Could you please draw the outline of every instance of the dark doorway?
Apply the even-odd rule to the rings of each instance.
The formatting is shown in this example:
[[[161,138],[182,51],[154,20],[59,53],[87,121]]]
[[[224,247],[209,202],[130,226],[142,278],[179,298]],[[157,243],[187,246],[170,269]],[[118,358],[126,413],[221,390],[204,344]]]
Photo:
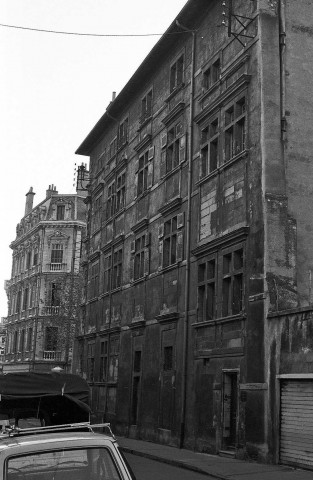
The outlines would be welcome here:
[[[238,381],[237,383],[238,376],[237,372],[224,372],[223,379],[223,448],[235,448],[236,443],[237,431],[238,389]]]

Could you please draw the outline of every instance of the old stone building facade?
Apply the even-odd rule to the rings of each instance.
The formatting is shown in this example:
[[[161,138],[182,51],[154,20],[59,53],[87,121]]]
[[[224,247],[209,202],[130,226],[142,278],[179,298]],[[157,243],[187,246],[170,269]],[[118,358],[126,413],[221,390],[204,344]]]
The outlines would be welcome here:
[[[313,6],[311,1],[295,2],[291,0],[189,0],[183,9],[77,150],[78,154],[89,156],[91,177],[87,202],[88,218],[83,267],[85,278],[82,327],[79,335],[75,370],[87,377],[93,391],[93,406],[98,415],[112,422],[117,433],[213,453],[222,452],[277,462],[309,466],[313,460],[304,453],[313,427],[299,440],[304,416],[313,410],[312,267],[312,143],[311,124],[313,109],[310,86],[313,67],[311,25]]]
[[[81,249],[81,239],[86,227],[86,207],[84,200],[86,194],[83,189],[75,194],[60,194],[52,184],[46,192],[46,198],[33,208],[34,194],[32,187],[26,195],[25,215],[17,225],[16,238],[10,246],[13,251],[12,274],[11,279],[5,283],[8,297],[8,315],[5,320],[6,332],[6,349],[3,366],[3,372],[40,371],[49,371],[55,367],[60,367],[67,371],[71,371],[73,343],[78,321],[77,307],[80,303],[81,281],[79,273]]]

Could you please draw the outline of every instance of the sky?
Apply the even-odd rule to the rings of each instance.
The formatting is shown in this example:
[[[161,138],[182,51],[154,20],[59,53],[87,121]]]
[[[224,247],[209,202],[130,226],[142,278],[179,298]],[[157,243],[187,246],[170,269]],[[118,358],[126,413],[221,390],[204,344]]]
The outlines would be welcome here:
[[[69,35],[28,30],[26,28],[42,30],[108,35],[163,34],[188,0],[112,0],[0,0],[0,142],[1,150],[0,255],[0,317],[7,317],[7,299],[4,289],[4,281],[11,278],[12,252],[9,246],[16,236],[16,225],[24,215],[26,194],[32,186],[35,193],[34,206],[44,200],[48,186],[54,183],[59,193],[75,193],[74,180],[75,163],[88,162],[88,158],[75,155],[76,150],[105,111],[112,98],[112,91],[118,94],[161,36],[124,36],[101,37],[85,35]],[[5,25],[25,28],[11,28]]]

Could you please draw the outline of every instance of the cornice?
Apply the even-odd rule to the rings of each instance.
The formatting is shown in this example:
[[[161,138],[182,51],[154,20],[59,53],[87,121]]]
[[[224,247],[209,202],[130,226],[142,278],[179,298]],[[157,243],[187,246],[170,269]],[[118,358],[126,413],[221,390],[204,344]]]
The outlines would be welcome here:
[[[162,119],[162,123],[163,123],[167,126],[171,123],[182,113],[185,108],[185,104],[184,102],[180,102]]]
[[[92,196],[97,196],[101,191],[102,189],[103,191],[104,181],[101,180],[92,192],[91,191]]]
[[[176,198],[164,205],[158,210],[161,215],[163,216],[167,215],[173,211],[177,209],[181,206],[182,202],[182,198],[180,197],[176,197]]]
[[[216,238],[201,245],[192,250],[192,254],[197,257],[203,256],[211,251],[216,249],[222,245],[232,244],[232,243],[244,240],[248,236],[249,232],[249,226],[243,226],[238,229],[226,234]]]
[[[243,74],[226,90],[216,99],[214,100],[206,106],[204,108],[199,114],[194,117],[194,122],[201,125],[206,119],[209,116],[217,109],[221,107],[222,105],[228,101],[230,97],[235,95],[240,89],[249,84],[252,75]],[[200,101],[203,100],[204,96],[200,98]]]
[[[159,324],[160,323],[167,323],[175,321],[177,322],[179,318],[179,313],[177,312],[172,312],[168,313],[164,313],[159,315],[155,317]]]
[[[145,149],[149,144],[151,144],[152,135],[150,134],[145,134],[143,138],[134,148],[134,150],[138,153]]]
[[[92,261],[100,257],[100,250],[98,250],[94,252],[88,257],[88,261]]]
[[[135,234],[142,230],[144,230],[149,225],[149,221],[148,218],[145,218],[143,219],[135,224],[135,225],[131,227],[131,229]]]

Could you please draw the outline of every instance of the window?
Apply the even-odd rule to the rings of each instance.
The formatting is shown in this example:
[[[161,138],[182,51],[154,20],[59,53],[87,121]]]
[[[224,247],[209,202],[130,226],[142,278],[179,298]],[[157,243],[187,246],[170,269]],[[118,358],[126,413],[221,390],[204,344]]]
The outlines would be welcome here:
[[[63,245],[61,244],[53,244],[52,246],[51,259],[51,263],[54,264],[62,264],[63,260]]]
[[[163,371],[166,371],[173,370],[173,346],[165,346],[163,349]]]
[[[125,171],[117,176],[116,185],[116,212],[118,212],[125,207]]]
[[[89,298],[94,298],[98,296],[99,294],[99,261],[96,262],[95,262],[91,265],[90,280],[90,291]]]
[[[118,134],[118,148],[119,148],[126,144],[128,139],[128,118],[127,118],[119,125]]]
[[[109,151],[109,159],[110,159],[116,154],[117,150],[117,137],[115,137],[110,144]]]
[[[102,381],[106,381],[107,376],[108,358],[108,340],[101,340],[100,345],[100,376],[99,380]]]
[[[16,304],[15,313],[19,313],[21,308],[21,297],[22,293],[20,289],[17,293],[16,302]]]
[[[131,415],[131,421],[133,425],[137,424],[140,393],[141,366],[141,350],[137,350],[134,352],[133,369],[133,375],[132,392]]]
[[[137,280],[143,277],[149,273],[149,244],[150,236],[148,233],[140,236],[136,238],[133,243],[131,249],[134,255],[133,259],[134,263],[134,280]]]
[[[26,269],[29,269],[31,266],[31,251],[29,251],[28,253],[27,251],[26,260]]]
[[[174,264],[177,262],[182,260],[183,256],[183,233],[181,229],[183,225],[183,214],[179,214],[166,221],[162,226],[160,236],[163,236],[163,240],[161,241],[163,258],[163,268]]]
[[[118,248],[120,249],[115,250],[113,256],[113,269],[112,288],[115,289],[121,287],[122,281],[122,268],[123,252],[122,248]]]
[[[118,378],[118,366],[119,344],[119,337],[112,337],[110,341],[110,346],[109,351],[110,349],[109,359],[108,380],[110,382],[116,382]]]
[[[148,180],[148,169],[149,163],[148,156],[148,152],[147,150],[144,154],[139,157],[139,164],[138,177],[137,192],[137,196],[141,195],[141,194],[147,190]]]
[[[51,288],[50,305],[53,306],[60,306],[61,302],[61,296],[62,288],[61,284],[56,282],[52,282],[51,284]]]
[[[216,314],[216,258],[212,258],[208,260],[199,264],[198,269],[198,321],[210,320],[214,318]]]
[[[170,72],[170,91],[171,93],[181,85],[183,84],[183,79],[184,61],[184,57],[182,54],[172,66],[171,65]]]
[[[65,205],[58,205],[57,208],[57,220],[64,220],[65,216]]]
[[[93,233],[101,227],[101,222],[102,202],[102,194],[97,196],[94,200],[93,207],[92,224],[91,228],[92,232]]]
[[[19,348],[19,352],[24,353],[25,345],[25,329],[22,329],[21,332],[20,337]]]
[[[220,59],[217,59],[210,67],[203,72],[203,88],[206,90],[216,83],[219,79],[221,67],[220,63]]]
[[[36,266],[38,262],[38,253],[39,252],[35,251],[33,257],[33,266]]]
[[[201,134],[201,140],[200,173],[200,178],[204,177],[216,169],[218,165],[219,145],[219,129],[218,118],[213,118],[210,122],[206,127],[202,129]]]
[[[17,353],[18,343],[18,331],[16,330],[13,335],[13,344],[12,353]]]
[[[186,135],[183,134],[183,126],[181,122],[180,122],[169,129],[167,133],[162,136],[161,141],[161,145],[163,149],[161,156],[161,177],[165,169],[165,174],[170,172],[186,159]]]
[[[103,289],[104,293],[106,293],[110,291],[111,287],[111,280],[112,266],[111,264],[112,258],[111,254],[109,254],[104,257],[104,270],[103,285]]]
[[[107,204],[106,208],[107,218],[109,218],[113,216],[115,212],[115,181],[108,185],[108,193]]]
[[[50,326],[45,328],[45,350],[48,351],[55,351],[57,350],[58,336],[58,327],[52,326]]]
[[[202,260],[198,265],[198,322],[210,320],[219,317],[223,317],[240,314],[243,309],[243,281],[244,251],[242,246],[223,250]]]
[[[150,90],[141,101],[141,113],[140,122],[142,123],[147,119],[151,117],[152,113],[152,90]]]
[[[29,329],[28,327],[27,344],[26,349],[27,351],[31,351],[32,349],[32,343],[33,329],[31,326]]]
[[[224,316],[239,314],[242,310],[243,302],[243,250],[242,248],[235,251],[227,253],[223,256],[223,273],[222,296],[223,317]]]
[[[245,124],[246,108],[245,97],[242,97],[241,99],[235,102],[230,106],[227,109],[224,114],[224,154],[225,162],[229,161],[233,157],[241,152],[245,149]]]
[[[25,311],[28,307],[28,303],[29,289],[27,286],[24,290],[23,299],[23,303],[22,310]]]
[[[113,448],[102,447],[98,448],[89,446],[85,447],[73,448],[69,447],[63,448],[46,449],[46,451],[40,451],[40,445],[37,451],[25,454],[23,453],[18,456],[8,456],[4,468],[6,480],[21,479],[25,480],[58,478],[61,479],[100,479],[121,480],[121,474],[117,465],[120,460],[115,452]]]
[[[89,342],[87,348],[87,380],[93,382],[95,378],[94,379],[95,367],[95,342]]]

